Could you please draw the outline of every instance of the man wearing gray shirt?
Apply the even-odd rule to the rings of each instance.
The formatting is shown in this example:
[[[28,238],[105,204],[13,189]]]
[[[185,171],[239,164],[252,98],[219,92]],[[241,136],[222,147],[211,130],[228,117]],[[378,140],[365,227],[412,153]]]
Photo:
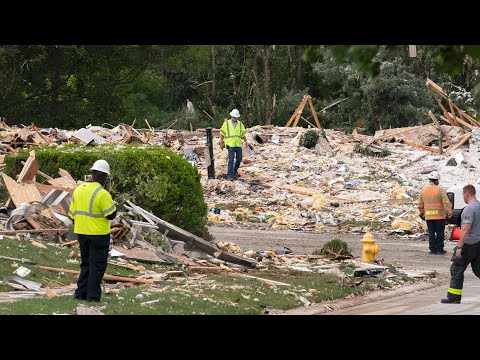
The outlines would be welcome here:
[[[470,263],[474,274],[480,278],[480,203],[476,197],[476,191],[474,186],[469,184],[463,188],[463,198],[467,206],[463,209],[461,217],[461,235],[451,260],[452,262],[450,269],[451,277],[449,289],[448,287],[447,297],[441,300],[441,303],[451,303],[460,304],[462,295],[462,291],[464,279],[464,272]]]

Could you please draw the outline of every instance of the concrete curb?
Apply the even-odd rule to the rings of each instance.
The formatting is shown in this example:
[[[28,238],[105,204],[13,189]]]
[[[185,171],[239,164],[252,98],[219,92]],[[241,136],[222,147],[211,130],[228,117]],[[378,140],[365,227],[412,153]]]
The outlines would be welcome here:
[[[292,309],[279,313],[275,313],[275,315],[319,315],[327,313],[331,313],[341,309],[352,307],[372,302],[386,299],[402,295],[434,288],[442,286],[445,286],[445,282],[432,283],[428,282],[429,283],[420,283],[404,286],[389,290],[383,290],[370,292],[364,295],[357,296],[353,298],[343,299],[336,300],[332,302],[324,302],[312,305],[308,307],[303,307]]]

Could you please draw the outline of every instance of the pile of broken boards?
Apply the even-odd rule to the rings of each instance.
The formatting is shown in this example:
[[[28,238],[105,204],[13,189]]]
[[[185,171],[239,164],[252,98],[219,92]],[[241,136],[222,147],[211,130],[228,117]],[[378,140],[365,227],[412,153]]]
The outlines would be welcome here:
[[[18,148],[22,148],[36,146],[48,146],[54,144],[60,145],[63,143],[75,143],[85,145],[110,143],[125,144],[134,142],[145,144],[151,143],[155,134],[155,130],[151,128],[147,121],[148,129],[136,129],[132,126],[125,124],[120,124],[110,129],[98,126],[89,126],[76,130],[64,130],[56,128],[38,128],[33,124],[21,127],[7,125],[5,118],[0,118],[0,154],[7,154],[12,153]],[[162,142],[161,139],[155,142]]]
[[[0,234],[13,235],[29,233],[49,234],[58,237],[60,244],[75,243],[76,240],[65,242],[70,239],[75,237],[70,230],[70,236],[66,236],[73,222],[67,216],[72,194],[78,184],[68,172],[62,169],[59,170],[60,178],[47,178],[48,184],[41,184],[35,181],[36,174],[40,172],[38,163],[35,158],[35,152],[31,150],[30,155],[16,181],[2,172],[2,177],[10,197],[16,208],[11,212],[10,216],[6,216],[7,208],[3,208],[4,229]],[[220,248],[216,245],[161,219],[127,200],[123,206],[127,212],[119,211],[117,217],[111,222],[111,235],[113,243],[124,247],[120,251],[133,252],[136,245],[141,245],[148,250],[154,250],[151,254],[160,263],[182,264],[188,266],[197,266],[204,263],[206,258],[216,259],[221,262],[227,262],[246,267],[255,267],[257,261],[230,252]],[[155,231],[170,243],[175,252],[168,253],[144,241],[141,233],[146,231],[150,232]],[[187,252],[186,247],[192,250],[191,257],[186,256]],[[196,255],[201,257],[200,263],[194,259]]]

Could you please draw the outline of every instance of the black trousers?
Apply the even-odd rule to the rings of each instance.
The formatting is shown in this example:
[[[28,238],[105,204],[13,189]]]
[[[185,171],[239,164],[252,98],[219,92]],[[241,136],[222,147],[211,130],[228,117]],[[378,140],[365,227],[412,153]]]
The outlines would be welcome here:
[[[444,242],[445,222],[445,218],[440,220],[426,220],[428,230],[429,238],[429,247],[430,251],[434,253],[441,252],[444,250]]]
[[[475,275],[480,278],[480,242],[473,245],[463,244],[462,251],[462,258],[458,259],[455,254],[456,250],[456,246],[454,252],[454,253],[451,259],[452,263],[450,269],[451,276],[450,285],[447,296],[453,298],[457,299],[461,299],[462,292],[464,280],[464,273],[470,263]]]
[[[80,274],[77,283],[77,288],[74,294],[75,298],[83,299],[89,301],[100,301],[101,297],[101,281],[106,270],[107,264],[110,240],[110,234],[104,235],[86,235],[78,234],[78,240],[80,245],[81,257]]]

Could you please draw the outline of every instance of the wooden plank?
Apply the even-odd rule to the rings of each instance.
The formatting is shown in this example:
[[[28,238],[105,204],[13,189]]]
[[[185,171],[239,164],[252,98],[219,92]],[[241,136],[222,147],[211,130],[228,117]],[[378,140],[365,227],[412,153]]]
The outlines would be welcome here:
[[[37,173],[42,176],[46,179],[53,179],[53,178],[39,170],[37,170]],[[21,164],[23,165],[27,164],[23,161],[21,161]]]
[[[455,126],[459,126],[456,120],[456,116],[452,101],[449,99],[448,98],[448,102],[450,109],[451,112],[449,114],[451,120],[454,125]]]
[[[435,149],[431,147],[415,143],[405,140],[403,140],[403,143],[413,147],[419,148],[433,153],[437,153],[438,151],[438,149]]]
[[[39,191],[34,184],[19,184],[10,177],[4,173],[1,173],[2,177],[8,192],[12,200],[16,207],[18,207],[23,203],[29,203],[33,201],[39,201],[43,198]],[[39,213],[45,216],[52,218],[56,218],[55,217],[50,209],[44,209]],[[26,219],[35,229],[41,229],[43,225],[41,225],[32,219]]]
[[[213,267],[209,266],[190,266],[186,268],[187,271],[194,272],[216,272],[224,270],[226,270],[222,268],[217,266]]]
[[[311,97],[312,96],[308,96],[308,102],[312,113],[314,117],[317,128],[322,128],[321,126],[312,102]]]
[[[463,118],[463,117],[467,118],[467,120],[471,122],[471,124],[477,127],[480,127],[480,122],[479,122],[475,119],[459,108],[454,103],[453,105],[457,110],[459,112],[460,118],[464,119]]]
[[[0,259],[10,260],[19,262],[24,263],[33,264],[31,265],[36,265],[37,263],[37,262],[27,259],[21,259],[12,257],[4,256],[0,256]]]
[[[35,181],[35,176],[37,172],[40,168],[40,164],[36,161],[35,156],[35,152],[36,151],[32,150],[24,166],[22,170],[18,176],[18,180],[16,180],[20,183],[34,183]]]
[[[73,188],[69,188],[60,186],[37,183],[35,185],[42,195],[46,194],[47,193],[51,190],[53,189],[57,189],[63,191],[68,191],[72,196],[75,189]]]
[[[432,80],[428,79],[427,78],[426,85],[428,87],[430,87],[439,93],[446,99],[448,99],[448,97],[447,95],[440,86],[433,82]]]
[[[373,143],[374,142],[381,141],[385,139],[391,138],[420,128],[424,126],[422,125],[418,126],[416,126],[405,128],[401,128],[397,130],[399,131],[391,131],[389,130],[394,130],[396,129],[391,129],[383,130],[381,130],[385,132],[383,134],[378,136],[374,135]]]
[[[0,231],[0,235],[12,235],[28,233],[65,233],[69,231],[68,229],[59,228],[55,229],[49,228],[44,229],[38,228],[40,229],[33,229],[13,230],[2,230]]]
[[[301,119],[308,123],[310,125],[314,127],[316,127],[316,125],[314,125],[314,124],[310,122],[302,116],[301,115]]]
[[[253,279],[272,285],[281,286],[291,286],[291,284],[280,282],[268,279],[258,277],[241,273],[229,273],[229,275],[233,276],[237,276],[246,278]]]
[[[299,120],[304,108],[306,104],[307,98],[306,94],[302,100],[301,106],[297,112],[297,114],[295,118],[295,120],[292,126],[297,128]]]
[[[149,284],[154,284],[154,281],[151,279],[140,279],[125,277],[116,276],[107,274],[104,274],[103,279],[106,280],[111,280],[125,282],[131,282]],[[34,267],[45,270],[68,273],[71,274],[78,275],[80,272],[76,270],[65,269],[61,268],[50,267],[48,266],[34,265]]]
[[[61,177],[70,179],[72,181],[70,182],[76,183],[76,181],[71,175],[68,171],[61,168],[60,167],[58,172]]]
[[[296,125],[294,124],[299,122],[298,121],[300,117],[306,102],[306,95],[304,95],[299,105],[292,116],[289,121],[285,127],[286,127],[290,126],[290,122],[293,121],[293,122],[292,126],[295,127]]]
[[[294,118],[296,117],[297,113],[298,112],[303,101],[303,98],[302,100],[294,112],[291,117],[286,124],[285,127],[289,127],[291,123],[292,123]]]
[[[440,99],[438,99],[437,95],[429,88],[428,88],[430,92],[434,99],[441,108],[445,116],[448,118],[447,112],[448,113],[447,109],[442,104]],[[450,125],[454,126],[454,125],[449,122],[450,124]]]
[[[217,252],[213,255],[215,256],[215,254],[217,258],[225,261],[239,264],[245,266],[254,267],[252,268],[256,267],[256,262],[254,259],[243,257],[242,255],[238,255],[227,251],[223,251]]]
[[[463,135],[459,142],[454,145],[450,146],[444,153],[444,155],[448,155],[452,153],[455,150],[462,145],[471,137],[472,133],[468,133]]]
[[[456,122],[457,122],[464,126],[465,127],[470,128],[472,131],[474,128],[474,126],[466,122],[458,117],[455,117]],[[448,117],[449,115],[451,119],[452,118],[452,114],[450,113],[448,113]]]
[[[428,111],[428,114],[431,118],[435,125],[435,126],[439,132],[443,135],[445,135],[445,133],[440,124],[433,113],[430,111]]]

